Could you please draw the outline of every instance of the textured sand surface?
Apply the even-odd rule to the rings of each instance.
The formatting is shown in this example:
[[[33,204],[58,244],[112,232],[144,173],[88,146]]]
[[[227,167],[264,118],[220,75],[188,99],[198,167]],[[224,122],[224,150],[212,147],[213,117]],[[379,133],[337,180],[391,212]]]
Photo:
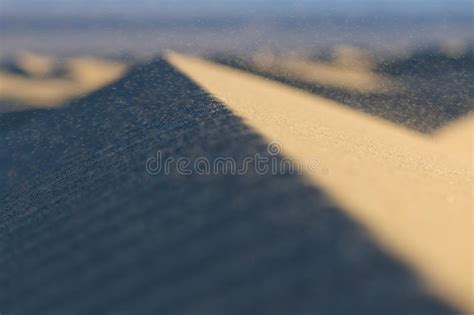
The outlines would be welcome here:
[[[231,157],[241,164],[245,158],[258,154],[269,157],[266,140],[227,109],[227,105],[219,102],[164,60],[157,60],[134,68],[118,82],[60,108],[2,113],[0,121],[0,312],[8,314],[125,314],[235,315],[248,314],[296,315],[319,314],[342,315],[438,315],[457,314],[457,308],[432,295],[406,266],[378,246],[364,228],[355,222],[319,187],[298,174],[258,174],[251,169],[241,176],[222,175],[183,175],[176,172],[152,175],[145,171],[146,161],[160,150],[166,157],[215,160],[219,157]],[[223,83],[240,84],[228,86],[230,92],[249,86],[238,75],[235,82],[218,75]],[[262,93],[261,80],[255,79],[251,93]],[[205,66],[206,74],[221,74],[219,69]],[[254,95],[240,95],[245,102],[251,102]],[[338,170],[329,168],[329,176]]]
[[[178,54],[168,54],[168,60],[227,106],[269,141],[275,141],[281,144],[284,154],[296,160],[308,162],[317,159],[324,171],[305,172],[309,179],[321,187],[353,217],[369,228],[378,241],[414,268],[437,293],[468,311],[474,311],[472,300],[472,231],[473,227],[472,162],[472,150],[464,150],[463,156],[459,158],[446,152],[449,148],[443,141],[429,138],[382,120],[345,108],[334,102],[318,97],[226,67]],[[464,146],[471,147],[467,141]]]

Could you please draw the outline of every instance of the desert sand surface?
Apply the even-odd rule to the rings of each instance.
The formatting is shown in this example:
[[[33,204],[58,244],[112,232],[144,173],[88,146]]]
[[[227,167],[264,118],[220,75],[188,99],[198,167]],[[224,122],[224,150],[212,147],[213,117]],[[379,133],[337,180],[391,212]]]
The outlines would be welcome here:
[[[438,146],[442,147],[443,152],[450,155],[455,159],[463,159],[468,163],[474,163],[473,156],[472,158],[474,147],[474,114],[470,114],[444,127],[433,135],[434,140]]]
[[[29,108],[52,108],[60,106],[66,102],[78,97],[86,95],[107,85],[123,76],[127,68],[126,63],[88,56],[66,58],[62,60],[53,57],[26,52],[17,55],[13,65],[17,71],[9,71],[3,68],[0,72],[0,102],[11,105],[2,111]],[[5,107],[0,105],[0,112]]]
[[[0,277],[9,288],[0,300],[3,310],[29,314],[219,314],[403,314],[434,315],[457,314],[463,306],[466,282],[458,278],[466,272],[466,218],[466,176],[463,165],[450,160],[438,159],[437,151],[421,134],[400,130],[385,121],[374,120],[333,103],[302,92],[258,78],[192,59],[177,56],[168,58],[189,77],[162,58],[133,67],[122,79],[62,107],[0,113]],[[283,161],[288,157],[317,158],[320,174],[268,173],[258,174],[251,168],[243,175],[162,173],[153,175],[145,170],[148,162],[158,151],[166,158],[216,161],[220,157],[231,157],[241,166],[248,157],[259,155]],[[276,155],[268,151],[268,126],[282,145],[283,153]],[[449,199],[452,216],[442,216],[432,198],[444,206]],[[421,259],[432,258],[432,266],[423,273]],[[393,235],[384,224],[389,217],[393,221]],[[433,209],[412,211],[415,206],[433,205]],[[428,237],[438,243],[439,251],[429,245]],[[440,224],[444,237],[431,234],[440,230],[433,224]],[[425,157],[424,148],[433,152],[433,156]],[[414,219],[419,220],[418,230],[413,227]],[[400,189],[401,181],[411,189]],[[353,196],[347,196],[348,184]],[[400,212],[398,204],[407,207]]]
[[[155,1],[107,0],[0,0],[0,315],[450,315],[474,315],[473,293],[474,111],[474,13],[472,0],[163,0]]]
[[[446,130],[441,137],[428,137],[395,124],[347,108],[336,102],[226,67],[191,57],[172,53],[167,56],[171,63],[224,104],[247,124],[263,136],[267,142],[276,142],[280,144],[284,154],[297,161],[309,163],[315,159],[321,168],[304,173],[313,183],[324,190],[355,220],[365,226],[382,246],[405,262],[419,274],[433,291],[468,313],[474,312],[472,284],[473,216],[472,119],[460,123],[461,136],[453,130],[452,140],[447,141],[450,131]],[[459,149],[454,157],[446,154],[453,139],[459,140]]]

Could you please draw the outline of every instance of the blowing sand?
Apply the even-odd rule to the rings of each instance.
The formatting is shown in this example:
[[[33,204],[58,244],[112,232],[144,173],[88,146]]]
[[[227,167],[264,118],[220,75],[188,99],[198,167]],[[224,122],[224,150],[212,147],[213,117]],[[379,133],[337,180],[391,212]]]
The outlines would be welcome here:
[[[474,312],[474,305],[472,301],[473,201],[472,149],[459,149],[460,156],[447,153],[453,140],[445,133],[437,139],[430,138],[368,115],[346,108],[335,102],[245,73],[198,59],[173,53],[167,56],[169,61],[198,84],[224,103],[236,114],[242,117],[246,123],[260,133],[269,141],[279,142],[283,149],[283,154],[301,162],[317,161],[324,171],[306,172],[306,176],[316,185],[322,188],[352,216],[368,229],[379,243],[418,272],[430,289],[448,301],[470,312]],[[471,147],[462,140],[456,147]]]

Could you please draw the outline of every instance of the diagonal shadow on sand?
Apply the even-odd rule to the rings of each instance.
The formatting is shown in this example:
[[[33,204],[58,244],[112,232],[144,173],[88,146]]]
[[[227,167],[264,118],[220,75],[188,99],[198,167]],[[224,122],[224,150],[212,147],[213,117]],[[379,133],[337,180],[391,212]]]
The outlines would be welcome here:
[[[304,177],[290,174],[260,175],[250,172],[243,176],[184,176],[175,174],[151,176],[145,170],[145,160],[160,150],[167,156],[197,158],[233,157],[238,161],[255,154],[268,155],[264,140],[219,103],[164,61],[159,60],[136,68],[117,83],[60,109],[1,114],[0,119],[1,180],[2,184],[0,220],[0,278],[8,295],[0,297],[5,312],[45,314],[84,313],[93,314],[382,314],[452,314],[456,311],[430,295],[408,269],[378,248],[364,231],[331,202],[321,190],[307,183]]]

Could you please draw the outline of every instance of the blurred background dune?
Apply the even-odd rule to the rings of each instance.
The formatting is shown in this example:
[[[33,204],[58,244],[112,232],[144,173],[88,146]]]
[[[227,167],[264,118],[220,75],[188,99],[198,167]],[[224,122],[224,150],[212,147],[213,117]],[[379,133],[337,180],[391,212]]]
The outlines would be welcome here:
[[[134,2],[129,0],[110,1],[106,0],[63,1],[55,0],[3,0],[0,9],[0,90],[2,108],[20,108],[20,105],[53,107],[99,88],[121,76],[127,64],[149,60],[169,50],[200,55],[337,100],[355,109],[379,116],[423,132],[430,132],[472,111],[474,59],[473,4],[471,0],[402,0],[398,1],[380,0],[339,1],[317,0],[274,1],[266,0],[231,0],[213,1],[167,0]]]
[[[375,73],[374,69],[376,65],[374,61],[367,52],[364,52],[356,48],[348,46],[342,46],[335,49],[332,60],[327,62],[323,61],[315,61],[303,56],[292,55],[282,56],[276,56],[269,51],[256,53],[252,59],[253,66],[259,70],[271,73],[276,75],[292,77],[304,82],[324,85],[364,93],[383,93],[390,92],[394,84],[388,77]]]
[[[124,62],[103,59],[89,56],[66,58],[59,58],[26,52],[22,52],[0,67],[0,111],[15,110],[30,108],[50,108],[59,106],[74,98],[91,93],[116,80],[125,73],[127,66]],[[5,104],[2,109],[1,103]]]
[[[343,45],[356,47],[382,54],[399,55],[419,49],[438,47],[456,55],[472,48],[474,36],[472,32],[473,4],[471,0],[401,0],[397,1],[381,0],[336,1],[320,0],[271,1],[267,0],[203,0],[199,1],[183,0],[165,0],[136,2],[129,0],[110,1],[106,0],[61,1],[57,0],[3,0],[0,7],[1,53],[3,57],[25,50],[58,55],[80,55],[87,54],[102,55],[151,57],[168,49],[198,54],[225,53],[241,54],[255,52],[266,47],[278,54],[297,53],[307,55]]]

